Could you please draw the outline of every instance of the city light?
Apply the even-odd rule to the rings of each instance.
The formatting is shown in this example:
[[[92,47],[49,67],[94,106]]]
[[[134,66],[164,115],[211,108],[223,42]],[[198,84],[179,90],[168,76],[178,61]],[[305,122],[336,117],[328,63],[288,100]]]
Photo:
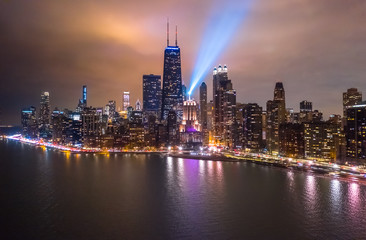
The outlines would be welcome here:
[[[190,83],[191,85],[187,95],[191,95],[194,89],[198,84],[201,81],[205,78],[209,71],[213,66],[217,59],[229,43],[245,16],[248,2],[235,0],[230,0],[225,2],[225,4],[215,4],[212,15],[206,25],[205,31],[202,38],[198,54],[192,74]]]

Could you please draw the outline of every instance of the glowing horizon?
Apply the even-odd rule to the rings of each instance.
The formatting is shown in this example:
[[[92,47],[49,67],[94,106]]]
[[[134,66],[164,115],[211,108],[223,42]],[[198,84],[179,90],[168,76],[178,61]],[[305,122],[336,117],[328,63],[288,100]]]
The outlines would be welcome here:
[[[226,3],[223,8],[215,9],[215,10],[207,24],[202,40],[200,48],[192,74],[188,94],[190,96],[195,88],[207,75],[210,69],[213,69],[213,65],[230,41],[237,28],[238,28],[244,17],[246,12],[246,5],[233,0]],[[220,7],[223,5],[216,5]]]

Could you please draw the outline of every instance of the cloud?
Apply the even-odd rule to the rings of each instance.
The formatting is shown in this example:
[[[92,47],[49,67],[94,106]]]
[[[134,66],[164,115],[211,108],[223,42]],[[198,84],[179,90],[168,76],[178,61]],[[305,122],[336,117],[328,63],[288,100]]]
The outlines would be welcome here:
[[[44,0],[32,1],[4,1],[0,2],[0,104],[0,123],[19,123],[20,108],[38,104],[41,91],[50,91],[52,107],[63,107],[74,108],[81,94],[81,86],[86,83],[89,88],[89,102],[95,106],[103,106],[111,99],[115,99],[120,106],[122,91],[130,90],[133,102],[142,97],[142,74],[162,74],[163,64],[163,52],[165,45],[165,25],[166,17],[170,17],[171,25],[179,25],[179,44],[182,50],[182,62],[183,78],[188,86],[206,24],[213,4],[225,4],[217,1],[170,1],[166,0],[154,1],[48,1]],[[252,2],[245,21],[234,35],[233,39],[216,64],[228,64],[229,74],[238,93],[238,102],[257,102],[264,106],[266,101],[272,98],[275,81],[284,81],[288,106],[297,109],[299,101],[305,99],[313,101],[313,106],[326,113],[341,113],[341,93],[350,87],[356,87],[365,92],[366,32],[366,5],[363,1],[323,0],[316,1],[306,0],[281,0],[275,1],[257,0]],[[212,87],[210,75],[206,79],[209,89]]]

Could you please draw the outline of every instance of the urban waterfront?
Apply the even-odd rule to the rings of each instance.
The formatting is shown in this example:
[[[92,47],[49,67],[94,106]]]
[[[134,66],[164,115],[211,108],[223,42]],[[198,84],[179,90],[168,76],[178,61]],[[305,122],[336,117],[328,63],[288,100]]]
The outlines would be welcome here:
[[[206,161],[167,157],[160,154],[72,154],[54,150],[47,150],[18,142],[3,140],[0,144],[1,157],[0,161],[1,205],[2,203],[0,239],[206,239],[366,239],[364,227],[366,223],[366,186],[359,182],[334,179],[320,175],[240,162]]]

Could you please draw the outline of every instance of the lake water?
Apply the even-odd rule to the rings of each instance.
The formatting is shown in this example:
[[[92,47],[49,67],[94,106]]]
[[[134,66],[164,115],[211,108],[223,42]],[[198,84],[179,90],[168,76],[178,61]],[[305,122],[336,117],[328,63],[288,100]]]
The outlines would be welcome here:
[[[46,150],[17,142],[4,140],[0,142],[0,239],[366,239],[366,186],[357,182],[339,180],[319,175],[241,162],[220,162],[173,158],[155,154],[116,154],[104,155],[63,153],[53,150]]]

